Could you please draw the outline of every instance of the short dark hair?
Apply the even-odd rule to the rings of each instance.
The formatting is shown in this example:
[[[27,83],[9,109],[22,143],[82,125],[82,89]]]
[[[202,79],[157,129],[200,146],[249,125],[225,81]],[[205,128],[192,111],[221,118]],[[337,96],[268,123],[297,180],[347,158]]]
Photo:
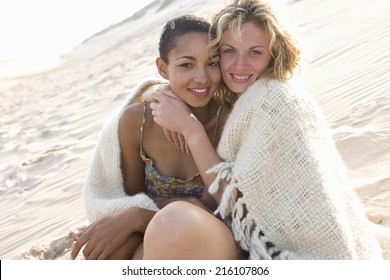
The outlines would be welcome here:
[[[185,34],[194,32],[198,32],[202,33],[209,34],[211,26],[207,20],[203,18],[187,14],[173,19],[168,21],[164,27],[161,34],[159,42],[159,55],[163,61],[167,64],[169,63],[168,58],[168,54],[175,46],[176,38]]]

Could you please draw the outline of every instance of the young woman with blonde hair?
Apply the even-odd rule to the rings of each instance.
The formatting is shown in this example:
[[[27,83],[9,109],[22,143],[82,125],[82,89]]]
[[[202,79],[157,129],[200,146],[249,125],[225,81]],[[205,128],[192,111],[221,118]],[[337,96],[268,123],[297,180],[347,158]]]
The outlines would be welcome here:
[[[205,184],[219,206],[216,212],[233,233],[238,245],[237,258],[264,259],[381,259],[381,254],[378,242],[369,227],[361,205],[349,185],[342,161],[336,149],[325,118],[313,98],[292,80],[299,63],[300,51],[294,39],[280,23],[271,8],[266,2],[258,0],[236,0],[216,14],[211,24],[218,30],[210,44],[212,50],[218,49],[220,53],[220,66],[223,80],[231,97],[226,102],[234,106],[224,128],[218,148],[215,152],[201,124],[191,113],[183,102],[160,93],[151,94],[154,101],[150,106],[156,113],[154,121],[166,129],[180,134],[184,137]],[[208,228],[212,225],[201,219],[200,210],[185,202],[171,203],[155,215],[145,232],[144,257],[150,259],[207,258],[208,248],[217,239]],[[177,219],[175,224],[166,223],[171,219]]]

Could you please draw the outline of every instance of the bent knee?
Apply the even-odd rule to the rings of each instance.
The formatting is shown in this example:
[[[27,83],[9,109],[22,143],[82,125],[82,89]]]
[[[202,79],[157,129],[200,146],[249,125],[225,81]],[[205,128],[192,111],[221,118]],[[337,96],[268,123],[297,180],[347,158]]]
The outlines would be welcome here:
[[[188,202],[179,201],[170,204],[156,213],[146,229],[144,241],[144,248],[147,255],[156,258],[164,257],[172,259],[176,258],[203,259],[211,259],[236,258],[236,245],[231,232],[225,224],[208,212],[201,208]],[[158,253],[160,255],[151,255],[151,250]],[[162,252],[167,255],[162,256]]]
[[[192,204],[185,202],[180,201],[176,202],[173,202],[157,212],[148,225],[145,232],[144,239],[144,248],[145,258],[162,259],[166,258],[171,259],[179,258],[176,248],[184,249],[186,247],[186,243],[197,235],[194,231],[198,219],[196,213],[197,210],[192,208]]]
[[[198,224],[202,222],[201,216],[202,212],[208,213],[199,207],[187,202],[183,201],[176,201],[166,206],[162,209],[158,211],[150,222],[147,228],[146,233],[153,234],[151,233],[157,232],[159,236],[167,233],[170,237],[173,234],[183,234],[183,231],[191,231],[191,228],[196,228]]]

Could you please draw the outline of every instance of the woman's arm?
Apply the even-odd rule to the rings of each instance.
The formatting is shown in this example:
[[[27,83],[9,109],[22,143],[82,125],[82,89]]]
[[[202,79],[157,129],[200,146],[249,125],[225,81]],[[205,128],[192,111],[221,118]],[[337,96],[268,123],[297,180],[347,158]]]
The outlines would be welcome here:
[[[107,122],[100,133],[97,144],[94,151],[91,162],[89,166],[89,170],[84,189],[84,197],[87,217],[89,221],[93,222],[105,216],[121,211],[130,207],[139,207],[156,211],[159,209],[155,204],[152,199],[142,192],[130,196],[125,192],[123,176],[121,170],[122,162],[121,158],[122,154],[119,136],[119,124],[123,111],[131,104],[137,102],[140,98],[143,92],[149,87],[156,84],[161,84],[162,81],[156,80],[150,80],[138,84],[131,92],[123,103]],[[139,128],[132,129],[135,133],[139,133]],[[129,175],[127,175],[127,181],[129,181]],[[133,138],[139,141],[138,137]]]
[[[121,150],[121,167],[124,183],[124,187],[126,194],[133,195],[144,191],[145,180],[144,171],[145,166],[140,154],[141,129],[143,118],[143,104],[134,104],[127,107],[121,117],[119,125],[119,138]]]
[[[214,148],[211,143],[205,130],[202,124],[195,118],[190,110],[185,103],[180,100],[158,93],[153,93],[152,98],[156,101],[151,103],[150,107],[154,112],[154,121],[164,128],[182,134],[186,141],[206,187],[207,189],[214,181],[217,175],[213,174],[208,174],[206,171],[221,162]],[[220,186],[219,191],[212,196],[218,204],[219,203],[223,192],[223,186]]]
[[[130,207],[117,213],[106,216],[93,223],[85,230],[81,234],[72,251],[72,257],[75,258],[83,246],[86,246],[83,252],[86,259],[105,259],[116,250],[135,232],[143,232],[155,212],[137,207]],[[123,177],[124,185],[123,187],[126,194],[132,196],[144,191],[144,164],[140,156],[140,129],[142,125],[143,115],[143,104],[135,104],[127,107],[121,116],[119,124],[119,139],[121,151],[121,170]]]
[[[138,232],[144,233],[148,224],[155,214],[157,212],[149,210],[135,207],[131,207],[118,213],[106,216],[97,221],[78,234],[79,237],[72,249],[71,258],[75,259],[83,246],[85,246],[83,253],[85,259],[95,260],[98,259],[105,259],[120,247],[133,233]]]
[[[148,88],[143,92],[142,96],[142,100],[146,101],[149,103],[155,101],[152,97],[153,93],[160,93],[170,97],[179,99],[172,91],[169,85],[170,84],[160,84],[158,85],[154,85]],[[173,145],[184,153],[190,153],[189,147],[185,141],[184,137],[176,132],[168,130],[163,127],[164,133],[168,141],[173,144]]]
[[[105,216],[92,224],[79,234],[79,238],[75,244],[71,254],[72,258],[76,257],[83,246],[85,246],[83,252],[85,259],[105,259],[115,251],[135,232],[144,232],[149,222],[156,212],[138,207],[130,207],[117,213]],[[124,110],[119,122],[119,140],[121,152],[121,170],[123,177],[124,185],[123,187],[126,194],[132,196],[144,191],[144,164],[140,156],[140,142],[141,136],[140,129],[142,125],[143,115],[143,104],[130,105]]]

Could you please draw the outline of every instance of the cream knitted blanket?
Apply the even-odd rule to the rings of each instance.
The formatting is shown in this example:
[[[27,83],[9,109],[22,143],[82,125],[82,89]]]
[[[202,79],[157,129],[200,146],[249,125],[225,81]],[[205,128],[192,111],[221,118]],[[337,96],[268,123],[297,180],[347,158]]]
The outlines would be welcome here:
[[[154,84],[161,83],[161,81],[155,80],[140,83],[127,98],[121,107],[115,112],[113,116],[104,127],[99,137],[90,167],[84,191],[84,197],[87,217],[90,222],[94,222],[98,219],[110,214],[116,213],[130,207],[138,207],[157,211],[158,208],[153,201],[146,194],[142,193],[132,196],[125,195],[124,184],[120,166],[120,156],[121,152],[118,131],[119,121],[122,113],[127,106],[137,100],[140,96],[144,89]]]
[[[217,191],[219,179],[226,179],[230,182],[226,188],[220,205],[217,210],[223,217],[231,217],[231,225],[234,236],[242,248],[250,252],[250,259],[381,259],[379,244],[367,225],[369,222],[364,214],[362,206],[348,184],[343,164],[336,149],[327,124],[317,104],[301,89],[292,82],[267,81],[258,80],[238,99],[226,124],[218,148],[218,153],[223,162],[208,171],[217,173],[217,178],[209,189],[211,193]]]

